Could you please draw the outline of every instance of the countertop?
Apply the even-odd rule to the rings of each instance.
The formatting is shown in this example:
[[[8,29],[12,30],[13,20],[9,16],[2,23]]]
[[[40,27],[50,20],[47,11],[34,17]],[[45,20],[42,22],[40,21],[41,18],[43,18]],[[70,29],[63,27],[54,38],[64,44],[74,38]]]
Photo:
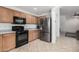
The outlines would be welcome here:
[[[0,34],[4,34],[11,33],[15,33],[17,31],[5,30],[0,30]],[[43,30],[41,29],[34,29],[31,28],[27,29],[23,29],[26,30],[30,31],[33,30]]]
[[[31,28],[28,28],[26,29],[23,30],[41,30],[43,29]]]
[[[4,34],[11,33],[15,33],[15,31],[5,30],[0,30],[0,34]]]

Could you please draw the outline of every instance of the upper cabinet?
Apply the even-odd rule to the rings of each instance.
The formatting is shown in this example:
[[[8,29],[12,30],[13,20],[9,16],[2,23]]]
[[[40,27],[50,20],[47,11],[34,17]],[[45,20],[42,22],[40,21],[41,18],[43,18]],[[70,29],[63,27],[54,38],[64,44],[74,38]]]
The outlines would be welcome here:
[[[31,16],[28,14],[26,14],[26,23],[29,23],[30,25],[31,21]]]
[[[41,16],[39,17],[38,18],[38,24],[42,24],[43,22],[44,19],[45,21],[47,17],[45,16]]]
[[[37,21],[36,16],[31,16],[31,23],[36,24],[37,24]]]
[[[35,16],[30,15],[26,15],[26,23],[31,24],[37,24],[37,17]]]
[[[18,11],[6,8],[2,7],[0,7],[0,23],[13,23],[13,16],[22,17],[22,18],[26,18],[26,23],[29,24],[38,24],[38,18],[35,16],[25,13]]]
[[[37,24],[41,24],[39,23],[41,22],[39,17],[37,17]]]
[[[13,21],[13,10],[8,9],[3,7],[0,7],[0,24],[1,22],[4,23],[12,23]]]
[[[12,16],[23,17],[21,18],[26,18],[26,17],[25,13],[20,12],[18,11],[14,11],[14,15]]]

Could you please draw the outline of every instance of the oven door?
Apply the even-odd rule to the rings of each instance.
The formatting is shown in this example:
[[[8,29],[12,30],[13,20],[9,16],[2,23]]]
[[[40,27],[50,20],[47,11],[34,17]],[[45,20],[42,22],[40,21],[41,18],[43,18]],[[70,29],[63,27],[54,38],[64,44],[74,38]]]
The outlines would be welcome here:
[[[16,47],[22,46],[23,45],[27,43],[28,43],[28,31],[25,31],[21,32],[16,32]]]

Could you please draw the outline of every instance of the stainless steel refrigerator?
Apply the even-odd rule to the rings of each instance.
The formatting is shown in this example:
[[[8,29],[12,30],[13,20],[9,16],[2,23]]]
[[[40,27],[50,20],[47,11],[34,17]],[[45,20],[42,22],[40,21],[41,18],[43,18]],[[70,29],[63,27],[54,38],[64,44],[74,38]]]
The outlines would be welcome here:
[[[41,20],[41,25],[42,29],[41,33],[40,37],[41,35],[41,39],[40,40],[48,42],[51,42],[51,33],[52,35],[51,30],[52,30],[51,27],[51,17],[47,17],[49,18],[41,19],[42,21]]]

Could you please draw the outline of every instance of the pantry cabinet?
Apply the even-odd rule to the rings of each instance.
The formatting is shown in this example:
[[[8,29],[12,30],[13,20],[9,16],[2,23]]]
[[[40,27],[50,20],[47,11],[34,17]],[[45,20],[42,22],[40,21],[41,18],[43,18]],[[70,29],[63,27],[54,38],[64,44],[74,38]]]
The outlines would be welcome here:
[[[7,34],[3,34],[3,49],[2,47],[3,51],[8,51],[14,48],[15,48],[16,43],[15,42],[15,33],[9,33]]]
[[[2,35],[0,35],[0,53],[2,50]]]
[[[13,10],[8,9],[3,7],[0,7],[0,23],[12,23],[13,21]]]

